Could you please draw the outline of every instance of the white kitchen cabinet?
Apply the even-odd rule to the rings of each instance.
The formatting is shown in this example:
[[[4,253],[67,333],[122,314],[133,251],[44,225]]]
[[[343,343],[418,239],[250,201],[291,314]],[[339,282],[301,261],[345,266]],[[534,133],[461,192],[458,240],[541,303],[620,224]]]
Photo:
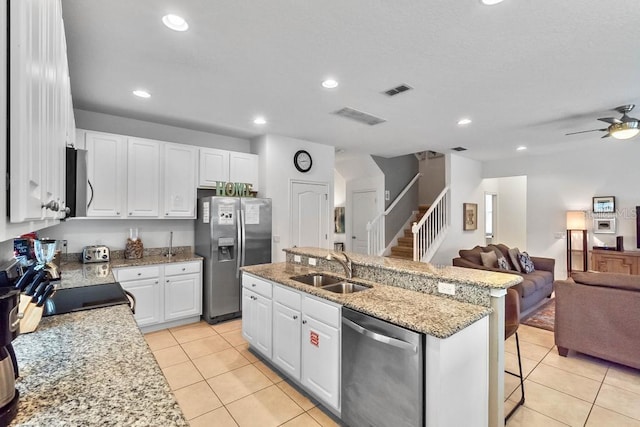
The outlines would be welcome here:
[[[242,305],[243,315],[242,329],[244,338],[248,341],[251,346],[271,360],[272,354],[272,283],[244,273],[243,279]]]
[[[273,355],[272,359],[273,363],[292,378],[300,381],[301,369],[301,315],[300,311],[292,309],[274,301],[273,308]]]
[[[258,156],[254,154],[235,152],[229,152],[229,182],[250,183],[252,186],[253,191],[258,191],[259,181],[259,177],[258,173],[259,167]]]
[[[89,185],[87,198],[88,204],[87,217],[119,218],[124,216],[124,199],[126,184],[126,138],[120,135],[86,131],[84,135],[84,145],[87,151],[88,158],[87,173]]]
[[[202,294],[201,290],[202,284],[200,272],[200,262],[194,263],[185,263],[166,265],[164,272],[165,283],[164,288],[164,320],[166,321],[179,319],[191,316],[199,316],[202,312]]]
[[[303,295],[302,328],[302,361],[301,382],[304,387],[326,404],[336,410],[340,410],[340,308],[334,304]]]
[[[10,184],[10,222],[15,223],[34,221],[29,227],[33,230],[55,224],[47,221],[64,218],[65,196],[65,164],[64,149],[71,122],[66,116],[71,99],[70,89],[67,84],[68,68],[60,1],[29,0],[31,1],[11,0],[9,4],[10,18],[10,51],[9,120],[9,134],[10,160],[8,164]]]
[[[159,199],[161,178],[160,173],[160,143],[155,141],[129,137],[127,146],[127,217],[158,217],[159,213]]]
[[[168,217],[185,218],[195,218],[196,192],[197,183],[196,180],[196,161],[198,153],[196,147],[181,144],[165,143],[163,147],[164,166],[163,173],[163,184],[164,192],[163,197],[164,203],[164,216]]]
[[[113,273],[124,289],[132,293],[136,299],[136,311],[134,316],[139,326],[144,331],[156,330],[193,322],[199,319],[202,309],[202,290],[201,261],[161,264],[142,266],[114,268]]]
[[[218,181],[225,182],[229,181],[229,151],[207,148],[199,148],[199,178],[198,182],[200,187],[216,187]]]

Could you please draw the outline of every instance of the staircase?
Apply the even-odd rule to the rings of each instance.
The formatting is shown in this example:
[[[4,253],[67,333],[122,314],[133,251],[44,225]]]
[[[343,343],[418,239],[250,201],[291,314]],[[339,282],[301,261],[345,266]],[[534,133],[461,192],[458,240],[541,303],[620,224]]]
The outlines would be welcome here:
[[[391,253],[390,258],[395,258],[413,260],[413,244],[414,236],[410,227],[404,230],[404,237],[398,238],[398,245],[391,247]],[[431,205],[419,205],[419,210],[415,217],[415,222],[419,222],[421,219],[429,209]]]

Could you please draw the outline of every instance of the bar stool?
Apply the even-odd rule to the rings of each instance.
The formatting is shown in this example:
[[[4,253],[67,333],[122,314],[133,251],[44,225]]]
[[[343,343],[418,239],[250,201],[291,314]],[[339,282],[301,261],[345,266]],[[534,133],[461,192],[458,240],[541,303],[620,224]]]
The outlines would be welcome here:
[[[521,390],[521,399],[507,415],[505,418],[505,423],[511,417],[518,407],[524,404],[525,400],[524,380],[523,375],[520,351],[518,335],[517,331],[519,327],[520,321],[519,295],[517,291],[513,289],[507,289],[507,294],[505,298],[505,340],[506,340],[515,334],[519,371],[519,375],[505,370],[505,372],[516,377],[519,377]]]

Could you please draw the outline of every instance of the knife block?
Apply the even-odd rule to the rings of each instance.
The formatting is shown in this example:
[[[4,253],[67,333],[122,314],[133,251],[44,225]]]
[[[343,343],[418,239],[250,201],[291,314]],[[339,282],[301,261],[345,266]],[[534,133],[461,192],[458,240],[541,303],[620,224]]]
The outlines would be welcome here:
[[[34,332],[39,324],[42,317],[44,307],[37,307],[36,304],[31,301],[33,297],[23,294],[20,295],[19,312],[24,315],[20,321],[20,334],[25,334]]]

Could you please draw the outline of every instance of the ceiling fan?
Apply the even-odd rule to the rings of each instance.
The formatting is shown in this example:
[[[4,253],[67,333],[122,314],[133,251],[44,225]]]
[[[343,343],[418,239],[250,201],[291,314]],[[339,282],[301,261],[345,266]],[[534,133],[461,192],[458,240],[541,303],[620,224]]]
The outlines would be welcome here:
[[[611,136],[617,139],[629,139],[640,133],[640,121],[636,118],[630,117],[626,114],[633,110],[635,106],[634,104],[629,104],[613,109],[623,115],[620,119],[611,117],[605,118],[600,118],[597,120],[610,124],[606,128],[575,132],[564,134],[567,135],[571,135],[599,131],[605,131],[608,133],[601,137],[606,138]]]

